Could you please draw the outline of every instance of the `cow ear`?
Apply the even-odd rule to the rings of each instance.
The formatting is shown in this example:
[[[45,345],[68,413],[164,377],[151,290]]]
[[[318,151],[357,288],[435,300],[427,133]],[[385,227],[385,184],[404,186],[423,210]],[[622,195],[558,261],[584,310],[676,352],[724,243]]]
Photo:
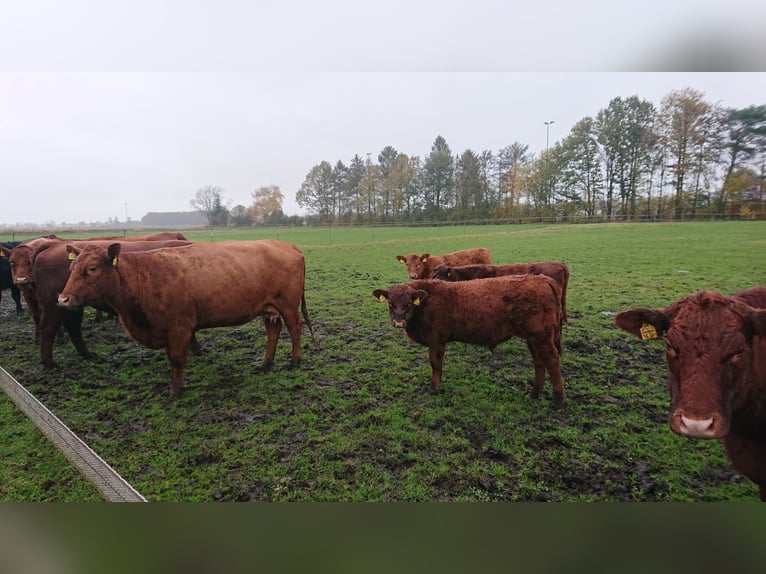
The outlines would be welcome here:
[[[756,336],[766,338],[766,309],[754,309],[745,316],[744,325],[745,334],[748,340],[752,339],[752,336]]]
[[[406,258],[402,255],[397,255],[396,258],[400,263],[406,263]]]
[[[422,255],[421,260],[424,263],[429,259],[430,255],[429,253],[426,253]]]
[[[428,292],[424,290],[416,290],[412,292],[412,301],[415,306],[420,306],[423,301],[428,297]]]
[[[114,243],[109,246],[107,250],[107,254],[111,262],[112,266],[117,267],[118,263],[118,257],[120,253],[121,249],[121,243]]]
[[[615,317],[615,322],[619,328],[628,332],[643,340],[660,338],[668,329],[670,324],[670,319],[662,309],[637,308],[618,313]]]
[[[66,246],[67,256],[68,260],[72,261],[73,260],[80,254],[81,250],[81,249],[78,248],[68,244]]]
[[[388,290],[377,289],[373,291],[372,295],[377,299],[382,302],[384,302],[388,300]]]

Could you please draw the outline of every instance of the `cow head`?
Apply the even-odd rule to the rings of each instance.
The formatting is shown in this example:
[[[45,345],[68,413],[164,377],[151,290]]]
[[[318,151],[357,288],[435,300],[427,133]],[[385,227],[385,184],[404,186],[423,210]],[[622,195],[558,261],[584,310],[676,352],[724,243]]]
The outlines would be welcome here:
[[[452,268],[448,264],[444,263],[437,266],[431,273],[430,279],[436,279],[448,281],[454,280],[452,272]]]
[[[721,438],[726,436],[730,429],[732,413],[750,400],[749,396],[752,386],[752,371],[755,367],[755,337],[766,337],[766,310],[755,309],[741,302],[712,291],[700,291],[677,301],[663,309],[636,308],[619,313],[614,318],[620,328],[642,339],[664,339],[668,372],[668,384],[671,397],[670,410],[670,427],[677,433],[698,438]]]
[[[375,298],[381,301],[387,301],[388,303],[391,320],[393,326],[399,328],[405,328],[416,312],[418,308],[428,295],[427,291],[414,289],[405,284],[393,286],[387,290],[377,289],[372,293]]]
[[[11,271],[13,282],[17,285],[27,285],[33,283],[33,261],[35,251],[30,245],[21,244],[8,252],[4,250],[7,254],[9,264]]]
[[[424,271],[424,264],[428,261],[430,254],[426,253],[422,255],[418,255],[413,253],[406,256],[398,255],[396,257],[399,262],[406,265],[407,272],[410,279],[418,279],[423,278],[422,275]]]
[[[102,305],[107,303],[105,297],[115,289],[118,279],[116,270],[118,266],[121,247],[120,243],[113,243],[106,249],[100,246],[90,245],[80,249],[70,245],[66,246],[68,256],[71,260],[70,274],[66,284],[58,298],[58,305],[62,307],[75,308],[85,305]]]

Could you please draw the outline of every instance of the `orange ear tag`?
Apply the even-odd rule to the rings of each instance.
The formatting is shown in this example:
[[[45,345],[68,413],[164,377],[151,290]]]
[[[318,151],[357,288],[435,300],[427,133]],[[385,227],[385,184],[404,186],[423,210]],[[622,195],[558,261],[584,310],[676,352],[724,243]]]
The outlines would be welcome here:
[[[658,338],[658,334],[656,329],[653,325],[644,323],[640,329],[640,335],[643,340],[654,339]]]

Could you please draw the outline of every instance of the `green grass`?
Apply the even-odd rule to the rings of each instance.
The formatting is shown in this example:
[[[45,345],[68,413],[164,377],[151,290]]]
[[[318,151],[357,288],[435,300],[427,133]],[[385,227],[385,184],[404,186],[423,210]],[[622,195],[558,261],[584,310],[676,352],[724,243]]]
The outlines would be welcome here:
[[[318,343],[304,333],[304,362],[298,369],[288,369],[289,341],[283,333],[273,372],[257,372],[266,344],[261,321],[235,328],[204,331],[198,335],[206,354],[189,359],[186,391],[177,401],[165,397],[170,371],[164,354],[128,342],[118,325],[86,321],[83,332],[91,349],[105,359],[101,362],[82,362],[68,343],[53,348],[61,368],[47,372],[38,365],[38,351],[31,341],[31,319],[12,317],[9,297],[3,297],[0,342],[5,350],[2,364],[150,500],[481,501],[633,501],[756,500],[757,487],[731,470],[719,441],[693,441],[673,434],[667,424],[668,401],[662,343],[637,341],[613,326],[613,313],[633,306],[663,306],[695,290],[709,288],[728,293],[766,282],[766,224],[762,222],[340,228],[293,228],[188,232],[193,241],[276,238],[297,243],[307,256],[306,298]],[[551,260],[567,262],[571,271],[562,365],[567,402],[562,410],[551,409],[549,382],[541,402],[525,396],[534,374],[525,344],[516,338],[493,351],[452,342],[447,348],[442,387],[434,396],[423,394],[431,378],[426,349],[412,344],[390,326],[386,307],[371,296],[372,290],[405,280],[405,272],[394,256],[414,252],[441,253],[479,245],[491,249],[496,263]],[[8,464],[0,466],[0,500],[89,500],[99,498],[4,396],[0,398],[0,438],[6,446]]]

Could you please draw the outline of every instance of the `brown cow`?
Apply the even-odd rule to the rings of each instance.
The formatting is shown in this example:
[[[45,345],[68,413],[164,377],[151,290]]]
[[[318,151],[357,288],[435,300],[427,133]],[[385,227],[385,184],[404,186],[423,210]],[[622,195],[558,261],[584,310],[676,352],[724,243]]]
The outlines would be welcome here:
[[[550,376],[553,387],[553,406],[561,406],[565,398],[560,367],[561,343],[561,321],[560,291],[553,279],[540,275],[520,275],[456,283],[431,280],[418,280],[393,286],[387,290],[376,289],[372,296],[387,302],[393,327],[403,328],[410,339],[417,343],[428,347],[432,374],[429,392],[435,392],[440,385],[443,360],[447,342],[456,341],[493,348],[514,336],[525,339],[535,365],[535,378],[531,396],[537,399],[543,391],[546,369]]]
[[[20,288],[35,321],[35,336],[40,342],[41,363],[46,366],[53,366],[53,345],[55,337],[62,325],[69,334],[72,342],[79,354],[87,358],[93,358],[82,337],[81,327],[83,315],[82,309],[75,311],[68,311],[57,306],[57,299],[69,276],[71,262],[68,258],[66,243],[59,240],[32,240],[28,245],[23,243],[11,251],[9,259],[14,280]],[[133,241],[125,243],[125,249],[129,251],[142,251],[164,247],[176,247],[190,244],[189,241]],[[108,246],[111,242],[88,241],[72,242],[80,248],[90,244]]]
[[[454,281],[461,281],[509,275],[534,274],[546,275],[558,283],[561,290],[561,299],[564,323],[568,321],[568,313],[566,303],[566,296],[570,274],[568,266],[564,263],[558,262],[536,262],[532,263],[521,263],[497,266],[480,264],[474,265],[452,266],[445,263],[438,266],[432,271],[430,278],[435,279]]]
[[[23,241],[12,249],[0,246],[0,257],[7,258],[10,264],[13,282],[20,292],[26,302],[35,326],[35,333],[34,337],[36,342],[40,340],[40,316],[41,312],[35,291],[33,275],[33,266],[36,255],[41,250],[51,246],[61,244],[64,240],[53,234],[46,236]],[[160,233],[122,237],[122,241],[170,241],[174,240],[185,241],[186,237],[182,233],[176,232],[160,232]],[[119,236],[105,236],[76,239],[69,239],[66,241],[88,241],[113,240]],[[60,283],[62,287],[66,280]]]
[[[614,317],[620,328],[642,339],[663,338],[665,343],[670,400],[669,423],[673,432],[695,438],[722,439],[729,459],[733,467],[758,485],[761,500],[766,501],[766,288],[757,287],[726,297],[714,291],[699,291],[675,302],[663,309],[640,308],[623,311]]]
[[[304,296],[305,263],[303,253],[294,244],[273,240],[255,241],[226,241],[215,243],[198,243],[183,247],[135,253],[126,252],[127,244],[114,243],[108,246],[88,246],[81,250],[70,246],[67,250],[77,255],[72,265],[70,277],[57,301],[64,308],[75,308],[83,305],[106,304],[116,310],[127,334],[136,341],[154,349],[164,348],[172,366],[170,394],[176,396],[184,385],[184,372],[189,346],[196,331],[205,328],[240,325],[262,315],[267,334],[267,345],[262,367],[265,371],[272,365],[283,320],[292,340],[291,364],[297,364],[301,358],[301,312],[311,332]]]
[[[485,248],[472,248],[442,255],[433,255],[426,253],[419,255],[413,253],[406,256],[397,254],[396,258],[399,262],[406,265],[407,272],[410,279],[426,279],[430,278],[432,270],[439,265],[446,263],[453,266],[475,264],[492,264],[492,258],[489,250]]]

